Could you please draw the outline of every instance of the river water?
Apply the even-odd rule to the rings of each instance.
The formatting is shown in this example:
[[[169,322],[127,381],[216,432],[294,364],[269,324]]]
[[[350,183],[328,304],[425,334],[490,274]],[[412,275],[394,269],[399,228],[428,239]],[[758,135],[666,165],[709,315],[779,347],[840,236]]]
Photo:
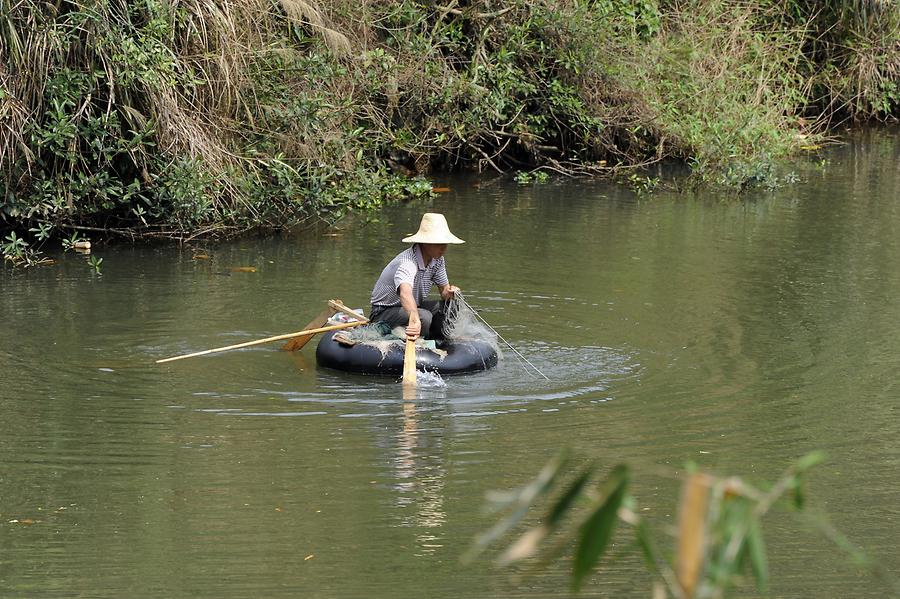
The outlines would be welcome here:
[[[0,536],[0,597],[249,597],[368,598],[545,597],[566,594],[567,561],[522,577],[490,563],[496,551],[469,565],[459,562],[475,536],[498,519],[483,512],[485,492],[521,486],[564,446],[607,469],[624,462],[632,467],[638,504],[665,544],[685,463],[755,482],[770,481],[809,450],[826,450],[829,459],[809,476],[809,505],[888,571],[900,571],[900,167],[900,131],[865,132],[792,167],[797,183],[736,198],[661,189],[645,197],[620,184],[573,182],[524,185],[490,178],[437,181],[452,188],[432,200],[388,207],[370,221],[358,216],[315,234],[190,247],[95,247],[103,262],[100,276],[75,254],[59,255],[56,265],[0,272]],[[298,330],[333,298],[363,308],[375,278],[425,211],[441,211],[466,244],[448,249],[450,279],[511,345],[550,378],[531,376],[509,349],[496,370],[427,384],[412,402],[403,402],[399,382],[316,369],[313,343],[295,354],[278,351],[278,344],[158,365],[156,359]],[[774,597],[886,597],[893,592],[804,521],[782,509],[765,523]],[[649,597],[651,580],[626,534],[617,536],[616,562],[588,580],[583,597]]]

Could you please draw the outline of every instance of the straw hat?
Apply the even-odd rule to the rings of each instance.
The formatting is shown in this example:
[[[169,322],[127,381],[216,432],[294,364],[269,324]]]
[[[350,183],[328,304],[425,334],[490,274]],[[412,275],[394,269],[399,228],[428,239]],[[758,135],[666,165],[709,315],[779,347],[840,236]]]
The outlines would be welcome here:
[[[446,219],[442,214],[436,213],[425,213],[422,218],[418,232],[403,239],[404,243],[450,244],[461,244],[465,242],[454,235],[450,232]]]

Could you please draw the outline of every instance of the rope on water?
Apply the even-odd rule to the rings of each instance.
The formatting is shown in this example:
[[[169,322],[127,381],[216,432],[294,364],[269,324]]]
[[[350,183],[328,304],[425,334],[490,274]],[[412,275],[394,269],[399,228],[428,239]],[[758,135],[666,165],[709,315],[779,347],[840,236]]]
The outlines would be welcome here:
[[[454,299],[447,303],[452,304],[456,304],[453,309],[454,311],[454,319],[459,319],[460,305],[464,306],[473,314],[511,350],[512,350],[519,359],[525,363],[546,380],[550,380],[546,375],[526,358],[517,350],[490,325],[466,300],[463,296],[461,291],[457,291],[454,295]],[[523,364],[523,368],[528,375],[533,375]],[[448,315],[447,320],[449,320],[450,309],[448,308]],[[447,325],[445,320],[445,328]]]

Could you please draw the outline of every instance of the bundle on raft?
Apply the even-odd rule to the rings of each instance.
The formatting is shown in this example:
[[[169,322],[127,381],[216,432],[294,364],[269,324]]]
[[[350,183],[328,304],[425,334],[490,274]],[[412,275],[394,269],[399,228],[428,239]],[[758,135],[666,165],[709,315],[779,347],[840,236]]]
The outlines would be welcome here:
[[[316,350],[316,358],[319,366],[350,372],[364,374],[399,376],[403,374],[404,356],[404,345],[401,339],[380,329],[381,322],[354,329],[354,338],[337,331],[326,333],[321,337]],[[485,340],[477,338],[456,338],[436,341],[432,344],[416,346],[416,368],[446,376],[487,370],[498,363],[498,353],[495,345]],[[358,337],[361,332],[363,341]]]

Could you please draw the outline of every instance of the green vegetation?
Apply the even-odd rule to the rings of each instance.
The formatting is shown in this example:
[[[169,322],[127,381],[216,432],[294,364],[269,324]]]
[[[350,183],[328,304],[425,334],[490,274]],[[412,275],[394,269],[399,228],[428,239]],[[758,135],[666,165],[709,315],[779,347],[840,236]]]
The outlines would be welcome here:
[[[498,556],[497,563],[503,567],[530,558],[537,569],[564,555],[572,555],[572,590],[578,592],[603,558],[614,559],[631,550],[640,554],[654,579],[652,597],[703,598],[718,599],[740,584],[745,571],[752,576],[760,593],[765,592],[769,579],[769,570],[761,522],[779,503],[801,515],[806,511],[804,480],[807,471],[825,458],[819,451],[806,455],[785,471],[775,483],[759,489],[736,477],[718,477],[691,469],[684,478],[676,522],[666,526],[674,531],[671,561],[663,556],[671,551],[661,551],[649,523],[642,515],[637,499],[630,493],[630,469],[624,465],[616,466],[603,480],[595,481],[596,466],[590,462],[569,478],[566,473],[572,469],[572,458],[566,451],[546,465],[534,479],[517,490],[490,494],[493,509],[510,512],[478,538],[465,559],[471,560],[517,527],[537,503],[555,495],[537,525],[527,529]],[[849,554],[855,563],[880,577],[887,586],[897,590],[898,580],[871,561],[820,517],[806,518],[841,549]],[[623,543],[618,528],[620,523],[633,529],[633,543]],[[611,542],[615,537],[620,541],[614,550]]]
[[[92,270],[95,274],[100,275],[101,273],[101,265],[104,259],[94,256],[88,256],[88,263]]]
[[[537,170],[535,171],[520,171],[515,175],[514,180],[521,185],[532,184],[532,183],[543,184],[549,182],[550,176],[544,171]]]
[[[895,3],[878,0],[743,2],[732,0],[515,0],[500,4],[485,0],[353,2],[346,0],[238,0],[234,2],[146,0],[24,0],[0,3],[0,174],[3,190],[0,230],[18,232],[3,244],[3,255],[22,264],[45,239],[67,237],[73,229],[133,237],[191,238],[296,227],[402,198],[429,195],[430,183],[419,177],[434,169],[491,169],[550,173],[607,175],[669,159],[689,162],[701,180],[741,188],[770,178],[773,161],[815,143],[831,127],[845,120],[896,117],[900,111],[900,13]]]

